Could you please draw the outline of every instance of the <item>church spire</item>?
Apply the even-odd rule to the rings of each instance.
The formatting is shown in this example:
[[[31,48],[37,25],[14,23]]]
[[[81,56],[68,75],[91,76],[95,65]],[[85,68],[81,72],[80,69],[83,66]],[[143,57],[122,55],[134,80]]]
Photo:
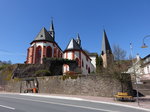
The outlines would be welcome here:
[[[108,54],[112,54],[112,51],[108,40],[107,35],[104,29],[103,34],[102,47],[102,54],[106,54],[104,53]]]
[[[53,40],[55,40],[55,34],[53,22],[53,18],[51,21],[50,32],[51,37],[52,35]]]
[[[81,48],[81,42],[79,34],[79,32],[76,39],[76,41],[79,45]]]
[[[103,67],[106,68],[112,64],[114,60],[114,59],[110,45],[105,31],[104,29],[103,34],[102,47],[102,51],[101,55],[103,62]]]

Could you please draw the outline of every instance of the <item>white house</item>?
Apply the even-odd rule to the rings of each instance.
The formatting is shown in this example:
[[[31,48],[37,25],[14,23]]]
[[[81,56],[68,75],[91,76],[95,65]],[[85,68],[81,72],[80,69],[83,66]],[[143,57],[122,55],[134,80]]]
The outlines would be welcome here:
[[[143,75],[141,79],[143,81],[145,81],[150,80],[150,54],[148,55],[142,59],[142,63],[141,67],[142,69]]]
[[[135,62],[132,67],[129,68],[127,72],[128,73],[132,74],[133,79],[135,77],[134,74],[134,72],[137,78],[136,80],[138,83],[142,83],[148,80],[150,80],[150,54],[148,55],[142,59],[139,57],[139,56],[138,54]]]

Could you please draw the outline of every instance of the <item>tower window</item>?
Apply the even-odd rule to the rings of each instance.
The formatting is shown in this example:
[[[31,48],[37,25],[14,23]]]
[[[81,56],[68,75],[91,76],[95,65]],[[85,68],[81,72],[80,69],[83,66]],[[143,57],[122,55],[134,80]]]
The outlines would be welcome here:
[[[82,59],[82,67],[84,67],[84,61]]]

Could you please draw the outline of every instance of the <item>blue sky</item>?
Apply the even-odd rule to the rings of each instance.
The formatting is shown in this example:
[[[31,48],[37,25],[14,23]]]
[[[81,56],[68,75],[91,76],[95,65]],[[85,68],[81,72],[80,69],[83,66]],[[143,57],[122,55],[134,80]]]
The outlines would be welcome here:
[[[103,28],[105,28],[109,41],[111,45],[117,44],[123,49],[127,51],[127,57],[130,53],[130,48],[129,44],[132,43],[133,47],[133,51],[134,57],[138,52],[142,58],[143,57],[149,54],[150,45],[150,38],[147,38],[145,41],[149,48],[141,49],[143,36],[150,35],[150,0],[0,0],[0,46],[0,60],[4,61],[10,60],[14,63],[23,63],[26,59],[27,49],[30,45],[30,43],[36,36],[42,27],[46,27],[47,30],[49,30],[51,18],[52,16],[54,19],[54,24],[56,36],[56,41],[63,50],[65,49],[68,43],[72,37],[76,37],[79,32],[82,42],[82,47],[87,50],[91,52],[96,52],[100,55],[102,36],[103,32]]]

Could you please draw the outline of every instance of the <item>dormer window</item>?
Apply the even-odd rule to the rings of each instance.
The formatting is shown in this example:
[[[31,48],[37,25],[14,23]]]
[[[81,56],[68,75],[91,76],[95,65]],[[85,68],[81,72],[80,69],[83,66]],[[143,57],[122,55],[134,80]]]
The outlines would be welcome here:
[[[40,36],[43,37],[43,35]]]

